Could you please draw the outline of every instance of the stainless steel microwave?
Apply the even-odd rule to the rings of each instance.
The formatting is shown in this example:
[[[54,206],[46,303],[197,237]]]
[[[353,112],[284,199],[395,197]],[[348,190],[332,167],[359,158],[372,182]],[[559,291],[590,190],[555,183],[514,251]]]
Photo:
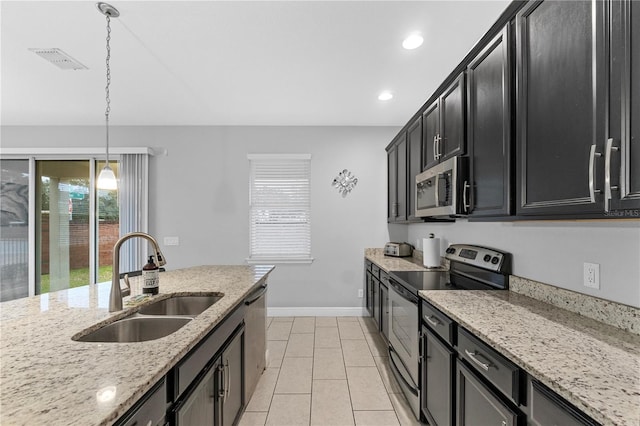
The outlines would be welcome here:
[[[468,198],[470,189],[467,176],[468,175],[467,158],[463,157],[453,157],[417,175],[415,187],[416,217],[440,217],[465,215],[469,206]]]

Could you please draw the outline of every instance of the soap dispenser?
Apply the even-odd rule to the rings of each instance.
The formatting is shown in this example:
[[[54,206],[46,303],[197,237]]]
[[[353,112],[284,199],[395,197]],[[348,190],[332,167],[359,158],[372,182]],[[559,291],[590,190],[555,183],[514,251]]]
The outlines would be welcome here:
[[[148,294],[155,295],[159,293],[159,268],[154,262],[154,256],[150,254],[148,262],[142,269],[143,283],[142,294]]]

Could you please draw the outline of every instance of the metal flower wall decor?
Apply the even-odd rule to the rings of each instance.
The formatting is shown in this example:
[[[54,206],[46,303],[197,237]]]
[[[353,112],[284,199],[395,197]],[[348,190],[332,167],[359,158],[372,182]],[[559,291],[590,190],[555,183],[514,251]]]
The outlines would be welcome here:
[[[343,198],[347,196],[357,184],[358,180],[353,174],[346,169],[345,169],[333,180],[332,185],[337,189],[339,193],[341,193]]]

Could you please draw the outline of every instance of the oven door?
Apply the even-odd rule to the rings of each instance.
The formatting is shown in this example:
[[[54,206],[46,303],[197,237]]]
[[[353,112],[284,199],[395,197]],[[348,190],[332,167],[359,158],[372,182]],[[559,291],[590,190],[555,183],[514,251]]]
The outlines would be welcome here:
[[[420,419],[420,394],[418,386],[419,362],[418,297],[390,278],[388,295],[389,319],[389,352],[391,369],[402,389],[416,418]]]

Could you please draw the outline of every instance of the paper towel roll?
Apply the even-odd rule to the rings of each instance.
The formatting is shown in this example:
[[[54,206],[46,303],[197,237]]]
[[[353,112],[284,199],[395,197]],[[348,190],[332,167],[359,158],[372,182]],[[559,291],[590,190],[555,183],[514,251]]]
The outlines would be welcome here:
[[[423,238],[423,265],[428,268],[432,268],[439,267],[441,262],[440,249],[440,238]]]

